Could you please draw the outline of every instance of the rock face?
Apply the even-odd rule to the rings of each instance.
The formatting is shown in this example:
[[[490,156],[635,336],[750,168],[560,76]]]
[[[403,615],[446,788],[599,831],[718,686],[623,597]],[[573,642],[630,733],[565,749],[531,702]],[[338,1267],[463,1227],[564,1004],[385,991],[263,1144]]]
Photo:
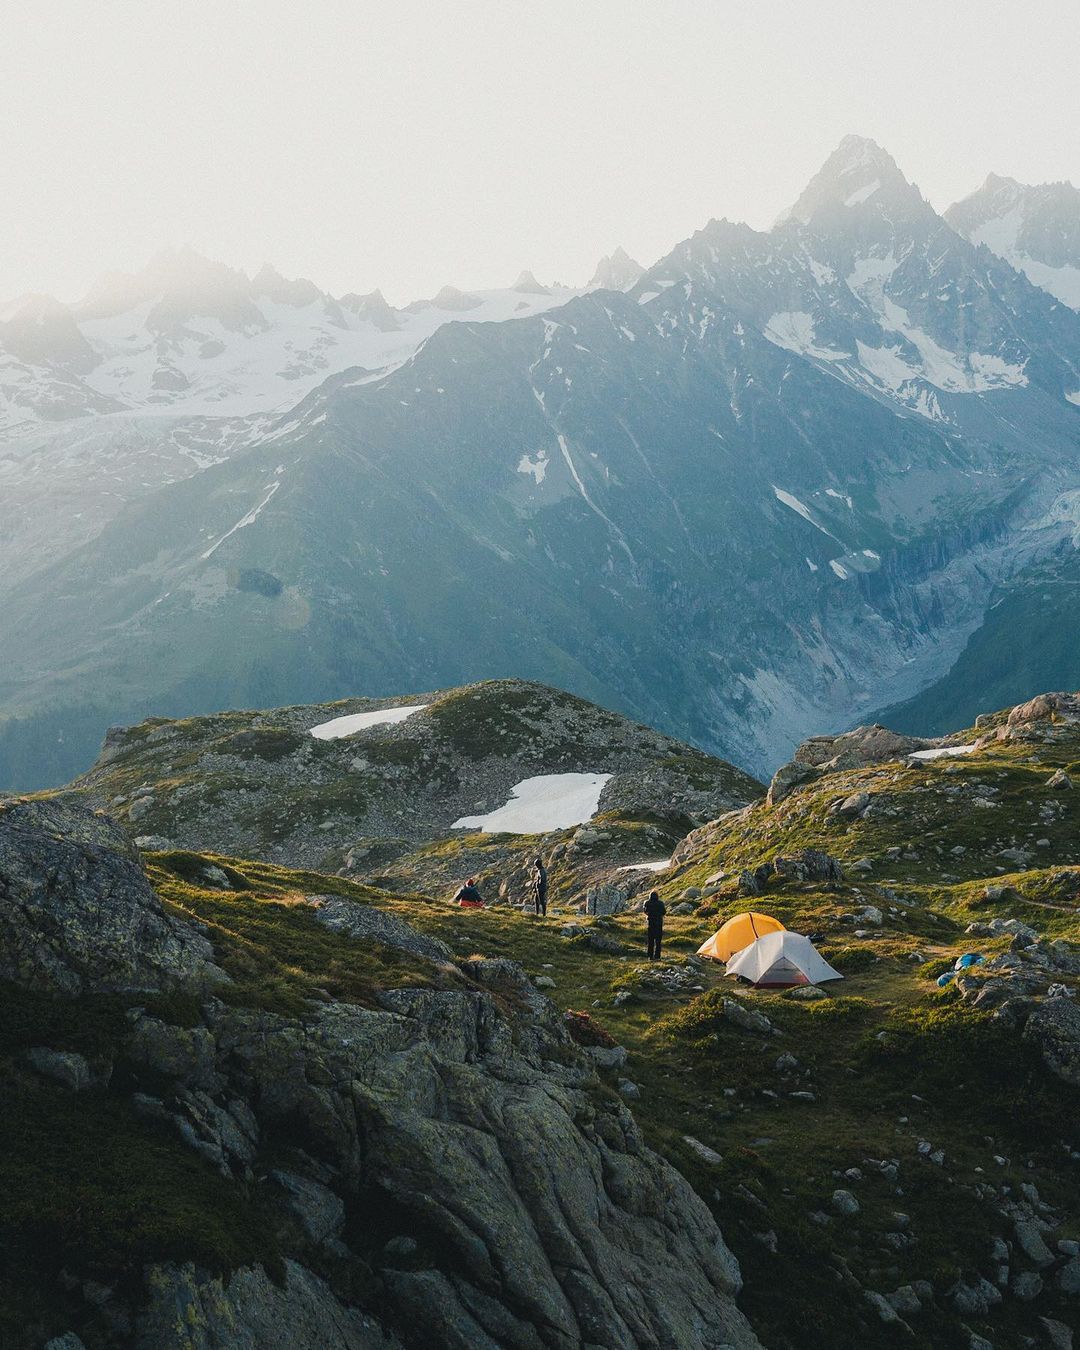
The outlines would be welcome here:
[[[205,993],[212,949],[196,930],[167,917],[115,826],[90,812],[48,804],[18,804],[0,815],[1,949],[5,975],[62,993],[183,987],[202,996],[200,1021],[180,1027],[133,1007],[116,1053],[125,1070],[117,1079],[136,1111],[174,1131],[175,1147],[193,1149],[227,1178],[262,1187],[284,1235],[284,1280],[253,1266],[225,1281],[187,1264],[148,1268],[124,1315],[138,1350],[325,1350],[388,1350],[410,1346],[466,1350],[638,1350],[758,1350],[759,1343],[734,1303],[741,1276],[709,1210],[679,1173],[649,1149],[623,1101],[598,1093],[595,1062],[572,1042],[559,1012],[509,960],[464,962],[468,988],[385,988],[375,1008],[328,1001],[295,1015],[228,1005]],[[375,924],[368,906],[313,897],[333,927],[443,962],[447,949],[394,920]]]
[[[859,727],[837,735],[812,737],[802,742],[796,750],[792,761],[777,770],[771,781],[767,799],[771,805],[779,802],[801,783],[811,781],[827,773],[860,768],[874,764],[902,758],[913,751],[935,745],[939,742],[894,732],[877,724]]]
[[[225,978],[212,963],[212,946],[195,928],[166,916],[124,835],[114,823],[86,809],[41,800],[0,804],[0,977],[67,995],[90,991],[157,991],[183,983],[210,984]]]
[[[398,1350],[402,1342],[382,1331],[375,1322],[354,1310],[344,1308],[324,1282],[296,1262],[287,1261],[284,1283],[274,1283],[261,1268],[239,1270],[227,1283],[189,1265],[156,1267],[147,1274],[148,1302],[137,1321],[134,1343],[136,1350],[226,1350],[361,1350]]]
[[[269,1286],[260,1272],[249,1272],[227,1290],[190,1270],[156,1270],[139,1345],[370,1347],[401,1344],[455,1348],[612,1347],[757,1347],[757,1341],[733,1303],[740,1274],[707,1209],[679,1174],[646,1148],[631,1115],[620,1103],[591,1097],[592,1061],[573,1050],[558,1013],[510,962],[472,963],[479,992],[396,990],[385,994],[381,1011],[328,1004],[303,1021],[211,1004],[206,1015],[213,1059],[195,1064],[167,1050],[150,1062],[167,1115],[196,1091],[204,1105],[250,1102],[256,1137],[270,1137],[287,1126],[298,1155],[318,1177],[292,1172],[279,1190],[288,1209],[314,1191],[320,1200],[301,1214],[309,1238],[319,1218],[318,1241],[332,1240],[340,1222],[321,1223],[337,1196],[354,1217],[343,1254],[376,1270],[381,1293],[367,1321],[306,1270],[291,1268],[283,1291]],[[205,1327],[202,1341],[179,1341],[169,1330],[189,1316]],[[495,999],[513,999],[537,1015],[508,1020]],[[253,1339],[228,1339],[249,1327]],[[238,1172],[241,1159],[222,1154]]]

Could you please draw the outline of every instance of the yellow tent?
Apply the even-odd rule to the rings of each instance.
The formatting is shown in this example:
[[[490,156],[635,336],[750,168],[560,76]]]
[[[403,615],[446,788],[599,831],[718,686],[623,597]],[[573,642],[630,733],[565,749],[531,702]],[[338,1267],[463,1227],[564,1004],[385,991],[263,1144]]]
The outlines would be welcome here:
[[[769,932],[784,931],[784,925],[771,916],[755,912],[745,912],[732,917],[698,949],[698,954],[720,961],[727,962],[733,954],[740,951]]]

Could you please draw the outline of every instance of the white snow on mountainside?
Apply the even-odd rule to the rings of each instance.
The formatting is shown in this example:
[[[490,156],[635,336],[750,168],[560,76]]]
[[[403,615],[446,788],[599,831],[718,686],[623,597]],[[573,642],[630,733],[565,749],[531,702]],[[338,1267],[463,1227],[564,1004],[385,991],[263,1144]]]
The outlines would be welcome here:
[[[504,806],[486,814],[463,817],[454,822],[453,827],[476,830],[485,833],[510,833],[531,834],[569,828],[587,822],[596,814],[601,794],[611,775],[602,773],[565,773],[532,777],[516,784],[511,790],[510,799]]]
[[[362,730],[376,726],[399,724],[414,714],[426,708],[428,704],[414,704],[393,707],[343,716],[315,726],[310,729],[310,734],[317,739],[324,740],[338,739],[350,736]]]
[[[953,206],[944,214],[951,226],[974,244],[983,245],[1025,274],[1032,283],[1069,307],[1080,311],[1080,191],[1067,181],[1034,186],[1022,184],[1013,179],[991,174],[980,189]]]
[[[45,296],[24,296],[0,305],[0,592],[25,574],[91,539],[124,508],[147,493],[217,464],[282,430],[271,424],[331,376],[358,366],[372,379],[403,364],[444,324],[457,320],[498,323],[559,307],[588,289],[541,285],[526,272],[509,288],[466,292],[445,286],[435,297],[395,309],[378,292],[334,298],[306,280],[288,280],[267,265],[253,277],[184,249],[162,254],[138,274],[106,274],[83,301],[67,306]]]
[[[467,293],[447,287],[434,298],[394,310],[378,292],[334,298],[305,281],[288,281],[266,266],[253,278],[183,250],[157,258],[142,274],[104,278],[86,300],[69,308],[34,297],[4,306],[0,345],[8,363],[0,368],[0,428],[12,428],[34,418],[52,420],[60,410],[54,399],[45,407],[36,406],[27,385],[61,371],[106,407],[221,417],[288,409],[333,373],[356,366],[377,371],[403,362],[444,323],[456,318],[485,322],[538,313],[566,302],[581,291],[563,287],[541,287],[525,273],[513,287]]]

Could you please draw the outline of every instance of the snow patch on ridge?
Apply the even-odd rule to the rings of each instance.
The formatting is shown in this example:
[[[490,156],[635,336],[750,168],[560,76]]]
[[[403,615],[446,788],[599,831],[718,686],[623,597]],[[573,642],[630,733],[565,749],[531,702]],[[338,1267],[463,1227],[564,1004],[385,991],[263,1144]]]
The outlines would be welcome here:
[[[920,761],[930,761],[942,758],[965,755],[975,751],[976,745],[972,743],[958,746],[940,747],[912,752],[907,758]]]
[[[430,705],[422,704],[394,707],[343,716],[310,728],[310,735],[319,740],[331,740],[349,736],[361,730],[380,725],[391,725],[400,723]]]
[[[257,518],[281,485],[281,481],[279,477],[269,485],[265,495],[258,505],[248,512],[201,555],[201,560],[206,560],[229,538],[240,530],[252,524]]]
[[[568,828],[585,823],[596,814],[602,792],[612,775],[592,773],[567,773],[537,776],[521,781],[511,789],[510,798],[505,805],[489,813],[459,818],[451,827],[478,830],[485,833],[505,833],[534,834]]]

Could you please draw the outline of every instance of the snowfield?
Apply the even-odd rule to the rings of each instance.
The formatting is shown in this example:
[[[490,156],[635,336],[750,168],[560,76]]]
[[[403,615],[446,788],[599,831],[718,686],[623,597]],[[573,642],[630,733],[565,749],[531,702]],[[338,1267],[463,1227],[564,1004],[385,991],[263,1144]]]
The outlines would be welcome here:
[[[671,865],[671,858],[661,860],[631,864],[623,866],[617,869],[620,872],[644,871],[658,873],[668,869]]]
[[[310,734],[317,739],[330,740],[349,736],[358,731],[375,726],[401,723],[407,718],[430,705],[415,705],[399,706],[356,714],[343,716],[315,726],[310,729]]]
[[[973,743],[964,745],[934,748],[912,752],[907,758],[922,761],[928,761],[946,757],[960,756],[974,752],[977,746]]]
[[[503,806],[487,814],[463,817],[454,822],[452,828],[466,828],[488,833],[536,834],[566,828],[585,823],[595,815],[603,789],[612,776],[608,774],[566,773],[532,777],[516,784],[511,790],[509,801]]]

